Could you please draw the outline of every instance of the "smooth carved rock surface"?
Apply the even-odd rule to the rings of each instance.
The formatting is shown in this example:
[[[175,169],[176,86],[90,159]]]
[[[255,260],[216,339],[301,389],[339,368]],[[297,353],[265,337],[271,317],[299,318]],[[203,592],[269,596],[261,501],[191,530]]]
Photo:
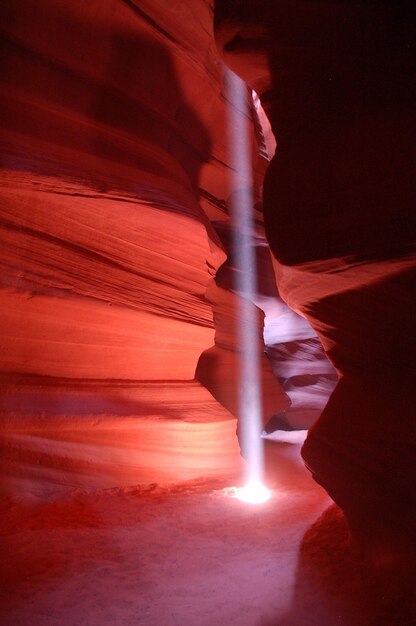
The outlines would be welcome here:
[[[3,65],[0,85],[2,168],[0,180],[1,347],[0,368],[4,490],[49,490],[75,486],[181,480],[240,471],[240,461],[236,430],[238,379],[238,352],[235,340],[239,294],[231,293],[232,285],[214,285],[214,277],[229,252],[214,230],[228,227],[227,197],[252,185],[257,201],[268,162],[266,145],[274,145],[269,126],[264,135],[249,90],[247,94],[252,141],[253,179],[231,183],[223,66],[213,39],[211,2],[94,2],[85,7],[72,2],[29,2],[8,4],[2,13]],[[262,366],[264,420],[290,407],[290,399],[281,388],[263,351],[263,312],[259,309],[258,345]],[[257,211],[257,228],[262,231],[262,215]],[[195,373],[217,401],[194,379]]]
[[[174,481],[239,472],[240,463],[235,419],[193,378],[200,354],[214,343],[213,313],[204,293],[226,255],[199,202],[199,187],[204,191],[203,202],[218,215],[222,203],[213,201],[228,194],[225,133],[225,106],[221,93],[222,67],[213,43],[210,7],[202,1],[194,20],[178,19],[173,3],[134,3],[109,1],[82,6],[72,2],[10,3],[2,16],[4,63],[1,86],[1,137],[4,168],[1,177],[1,323],[2,423],[4,490],[50,490],[71,487]],[[182,4],[181,11],[192,17],[191,5]]]
[[[1,492],[31,494],[41,497],[51,497],[80,487],[89,490],[136,484],[169,483],[199,478],[203,476],[215,478],[235,475],[238,471],[238,452],[235,434],[235,421],[204,387],[195,381],[96,381],[34,377],[30,381],[26,376],[19,379],[15,378],[7,384],[7,393],[3,395],[1,417],[2,421]]]
[[[241,380],[241,353],[238,345],[237,326],[244,328],[245,320],[241,318],[241,311],[240,296],[216,285],[212,285],[207,292],[207,297],[212,304],[214,312],[214,319],[216,327],[215,345],[202,353],[196,372],[197,379],[234,415],[239,415],[239,399],[241,386],[249,382]],[[274,375],[270,363],[263,353],[260,358],[258,382],[260,391],[261,405],[261,413],[265,426],[275,413],[287,410],[290,406],[290,399],[279,384],[277,379]],[[262,345],[263,320],[264,316],[259,309],[258,344]]]
[[[48,185],[42,176],[25,185],[28,175],[4,175],[2,189],[2,240],[1,261],[8,271],[3,274],[3,292],[2,323],[4,348],[0,362],[2,372],[26,372],[51,376],[122,379],[191,379],[201,350],[213,340],[212,311],[203,297],[210,277],[208,265],[213,268],[221,262],[225,255],[209,241],[206,225],[198,218],[197,205],[193,204],[195,214],[190,216],[178,206],[169,211],[169,204],[155,207],[156,189],[153,202],[144,198],[112,198],[77,185],[63,189],[58,179]]]

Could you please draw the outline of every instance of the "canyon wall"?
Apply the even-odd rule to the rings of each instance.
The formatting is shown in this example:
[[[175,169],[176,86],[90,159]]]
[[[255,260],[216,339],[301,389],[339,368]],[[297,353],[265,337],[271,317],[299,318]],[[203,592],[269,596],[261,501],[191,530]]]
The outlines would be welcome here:
[[[241,465],[236,431],[239,349],[235,339],[241,295],[234,292],[226,265],[215,283],[214,277],[227,259],[227,240],[217,235],[229,231],[228,197],[250,185],[258,202],[268,161],[263,134],[249,89],[246,94],[249,114],[234,110],[250,127],[253,179],[231,183],[223,66],[213,39],[213,9],[211,1],[164,2],[106,0],[86,3],[30,1],[8,3],[2,10],[2,71],[0,87],[2,170],[0,180],[1,349],[0,356],[2,467],[2,491],[47,494],[75,488],[178,481],[209,476],[219,478],[238,473]],[[289,409],[290,399],[280,386],[263,351],[263,311],[257,308],[264,420]],[[256,228],[265,247],[261,211],[256,211]],[[275,287],[273,270],[269,259],[266,274]]]
[[[415,81],[415,9],[411,2],[388,3],[344,2],[330,3],[216,0],[216,38],[225,62],[255,89],[268,112],[277,141],[278,151],[267,172],[264,188],[264,214],[267,237],[273,254],[280,294],[290,307],[308,318],[341,378],[323,413],[310,432],[302,452],[315,477],[345,511],[355,536],[374,548],[377,558],[391,557],[391,545],[405,555],[416,526],[416,496],[413,477],[416,442],[413,393],[415,378],[415,199]]]

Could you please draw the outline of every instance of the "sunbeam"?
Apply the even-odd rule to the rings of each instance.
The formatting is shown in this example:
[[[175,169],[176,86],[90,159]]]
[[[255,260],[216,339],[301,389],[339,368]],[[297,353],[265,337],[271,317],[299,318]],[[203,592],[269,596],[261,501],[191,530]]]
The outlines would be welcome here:
[[[264,471],[264,456],[262,439],[261,392],[259,370],[260,366],[257,342],[257,321],[256,310],[253,304],[257,290],[257,273],[254,240],[255,225],[253,213],[254,201],[252,187],[252,167],[249,130],[248,88],[246,84],[231,71],[227,71],[226,80],[228,102],[229,156],[232,168],[233,188],[240,191],[231,195],[230,208],[233,237],[234,262],[236,267],[234,288],[241,298],[241,313],[237,331],[239,358],[239,376],[240,382],[238,402],[238,413],[240,441],[247,463],[246,487],[242,499],[259,502],[264,501],[264,488],[262,484]]]

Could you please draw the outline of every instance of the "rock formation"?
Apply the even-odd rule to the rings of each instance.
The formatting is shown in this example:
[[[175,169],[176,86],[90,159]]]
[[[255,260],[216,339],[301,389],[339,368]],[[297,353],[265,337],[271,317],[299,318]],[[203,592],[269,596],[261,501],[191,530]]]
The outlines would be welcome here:
[[[227,261],[229,222],[227,203],[230,194],[239,192],[230,179],[222,63],[214,42],[212,3],[204,1],[175,3],[125,0],[83,3],[31,1],[9,3],[2,10],[1,140],[2,156],[0,226],[1,371],[2,490],[48,492],[68,488],[183,480],[203,476],[224,476],[237,471],[240,464],[236,431],[237,353],[235,334],[239,297],[231,285],[232,263]],[[290,408],[290,400],[275,377],[262,340],[264,312],[258,308],[258,344],[262,365],[264,421]],[[265,144],[273,145],[271,134],[265,138],[248,89],[255,193],[257,200],[268,161]],[[260,249],[265,246],[261,211],[256,213]],[[277,294],[270,259],[264,275]]]
[[[10,3],[3,14],[4,46],[7,63],[2,84],[2,125],[3,159],[1,224],[2,230],[2,342],[4,466],[13,483],[60,486],[102,486],[188,479],[202,475],[219,475],[238,469],[238,447],[235,437],[235,419],[193,378],[200,353],[214,343],[213,312],[205,297],[206,288],[226,256],[198,201],[198,187],[207,187],[214,171],[222,189],[224,147],[218,140],[224,108],[220,92],[220,74],[212,40],[203,28],[211,21],[207,6],[202,4],[197,33],[186,20],[172,20],[168,10],[139,4],[107,1],[84,5],[71,3]],[[209,122],[214,115],[219,124]]]
[[[280,295],[294,309],[308,318],[341,378],[323,414],[310,432],[302,453],[314,475],[346,513],[355,536],[373,549],[377,559],[389,559],[392,546],[395,554],[408,548],[416,526],[415,468],[416,436],[413,404],[415,349],[415,262],[414,251],[415,161],[415,16],[413,3],[326,2],[216,1],[216,38],[226,63],[256,90],[270,117],[278,149],[265,177],[264,210],[267,237],[274,254]]]

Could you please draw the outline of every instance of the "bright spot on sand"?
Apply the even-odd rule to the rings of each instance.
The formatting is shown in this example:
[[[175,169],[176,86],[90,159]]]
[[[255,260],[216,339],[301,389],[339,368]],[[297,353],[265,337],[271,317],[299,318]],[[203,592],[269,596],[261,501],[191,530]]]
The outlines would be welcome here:
[[[265,487],[260,481],[252,480],[243,487],[231,487],[223,488],[220,492],[223,496],[237,499],[250,504],[262,504],[271,498],[273,492]]]
[[[261,504],[265,502],[270,499],[271,495],[271,491],[264,486],[261,482],[257,481],[251,481],[243,487],[236,490],[235,497],[245,502],[252,504]]]

